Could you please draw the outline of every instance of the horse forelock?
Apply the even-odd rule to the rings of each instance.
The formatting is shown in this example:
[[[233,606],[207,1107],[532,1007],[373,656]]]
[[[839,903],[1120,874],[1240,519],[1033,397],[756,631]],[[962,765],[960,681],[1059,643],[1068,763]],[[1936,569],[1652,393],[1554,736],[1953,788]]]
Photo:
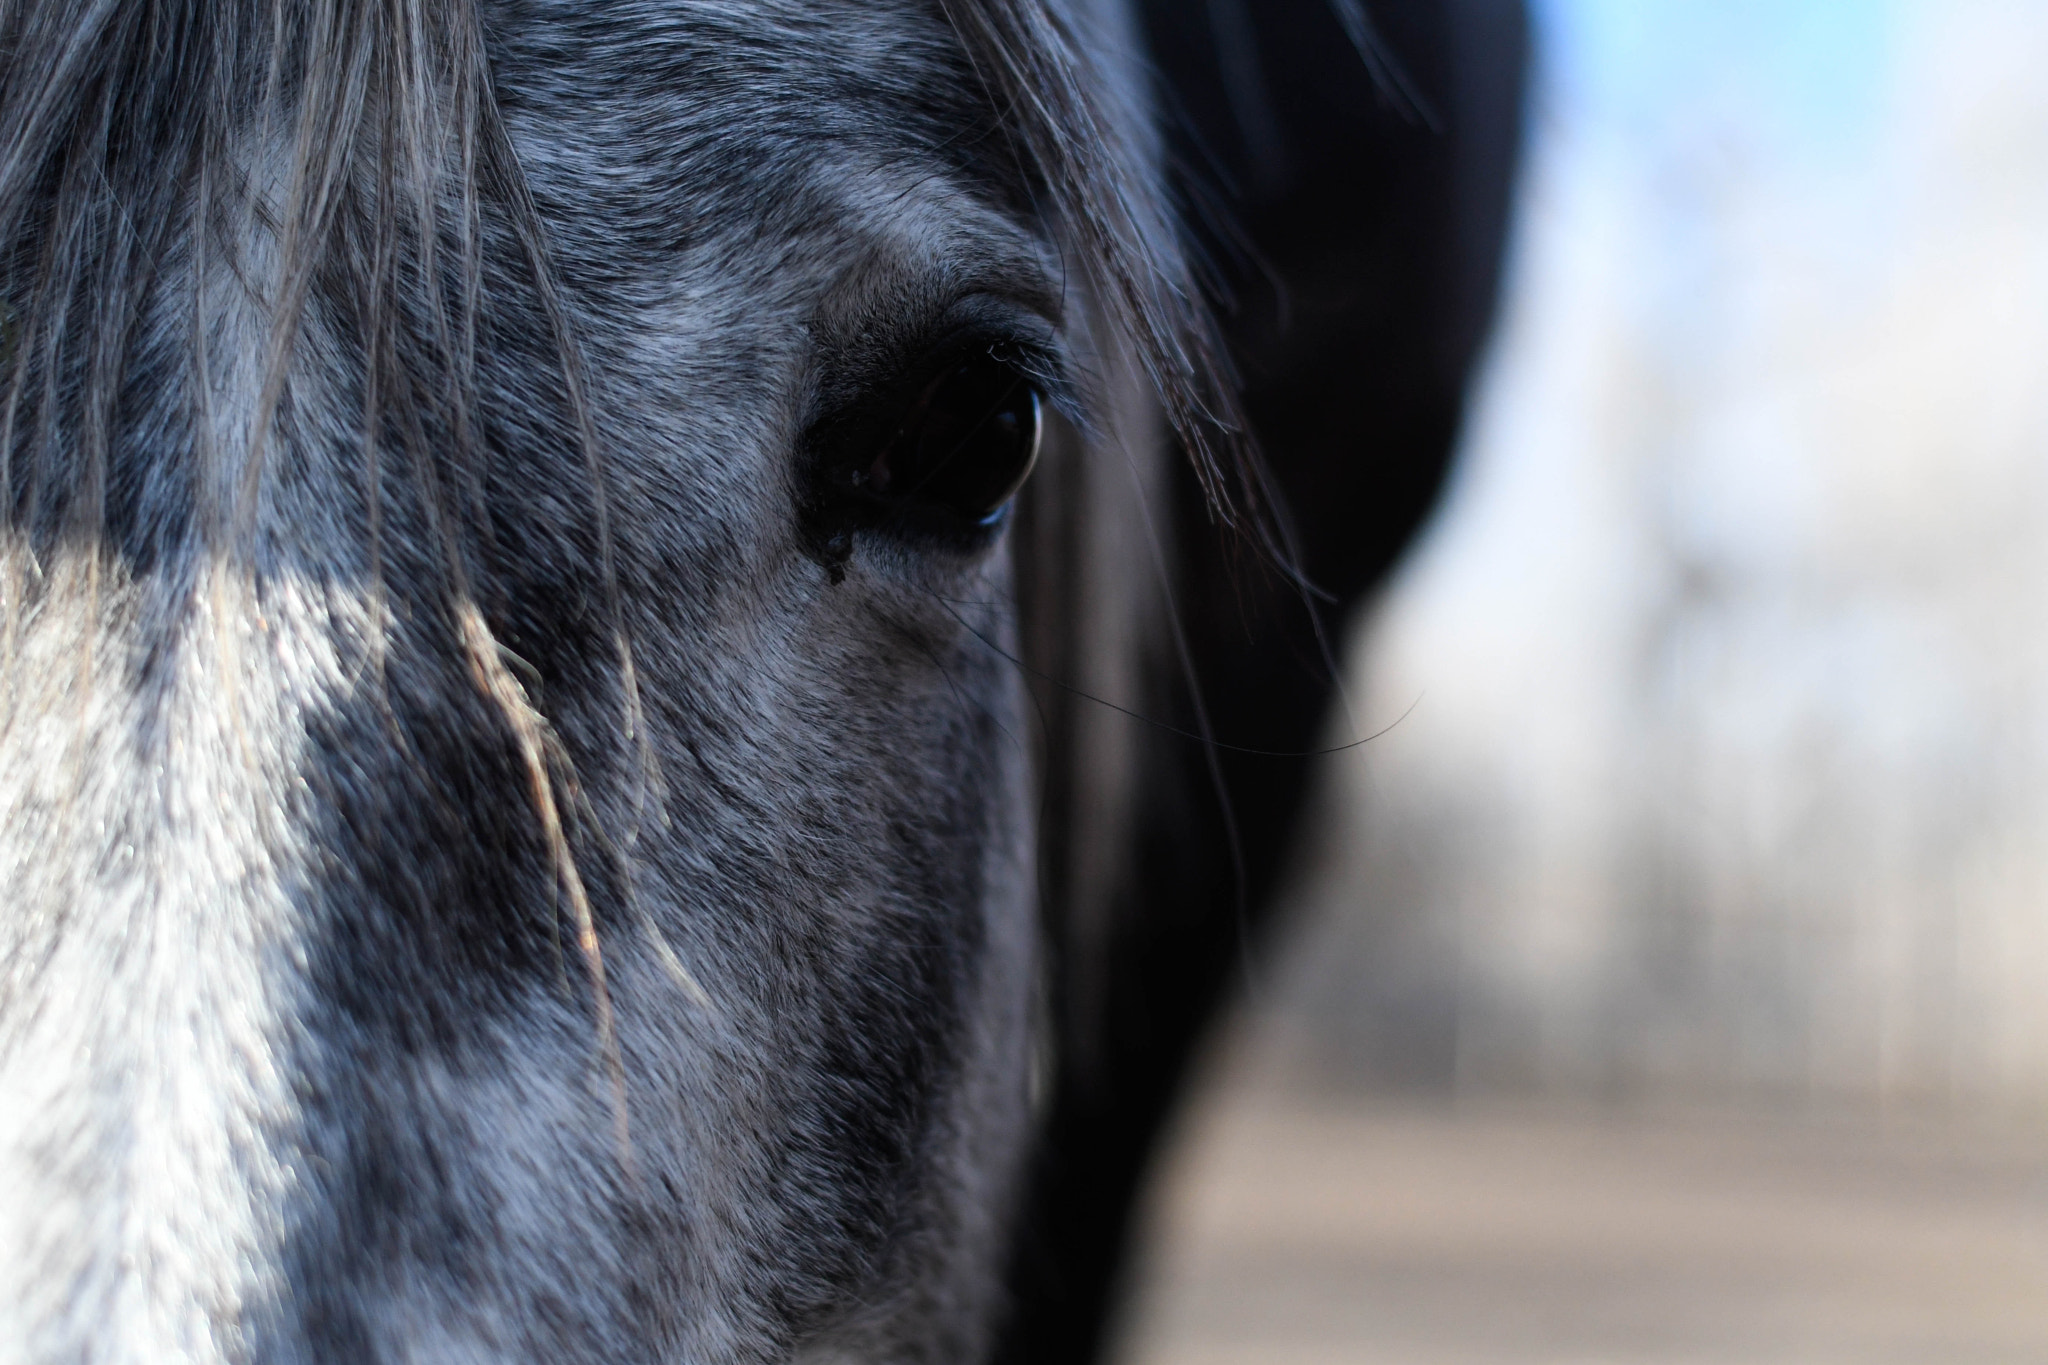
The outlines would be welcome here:
[[[471,566],[463,537],[481,511],[462,504],[478,442],[474,363],[488,252],[520,255],[536,326],[560,349],[563,421],[588,446],[573,320],[561,312],[545,236],[494,94],[490,3],[476,0],[18,0],[0,18],[10,77],[0,94],[0,446],[9,522],[17,531],[98,533],[114,514],[127,549],[147,556],[184,530],[176,514],[137,512],[109,484],[108,445],[127,424],[190,429],[181,490],[219,549],[234,556],[263,464],[309,308],[328,311],[358,369],[365,460],[405,455],[431,470],[420,493],[452,536],[447,565],[458,581]],[[1048,0],[932,0],[956,37],[983,102],[983,125],[931,150],[1047,222],[1072,267],[1135,349],[1221,515],[1263,531],[1257,476],[1247,467],[1229,377],[1152,179],[1142,111],[1113,105],[1143,98],[1104,74],[1089,30],[1101,22]],[[224,272],[247,290],[266,321],[261,387],[236,439],[220,439],[214,376],[234,362],[209,354],[207,290]],[[611,22],[606,6],[561,21]]]

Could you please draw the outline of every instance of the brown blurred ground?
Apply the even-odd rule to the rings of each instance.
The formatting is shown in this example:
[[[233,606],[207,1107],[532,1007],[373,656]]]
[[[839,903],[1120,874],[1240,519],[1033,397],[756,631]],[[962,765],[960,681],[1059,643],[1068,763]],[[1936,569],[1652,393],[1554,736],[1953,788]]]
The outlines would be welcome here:
[[[1415,1102],[1330,1098],[1262,1077],[1267,1067],[1242,1057],[1191,1114],[1157,1210],[1148,1288],[1131,1323],[1126,1360],[1137,1365],[1801,1365],[1998,1365],[2048,1362],[2048,1135],[1938,1127],[1908,1120]]]

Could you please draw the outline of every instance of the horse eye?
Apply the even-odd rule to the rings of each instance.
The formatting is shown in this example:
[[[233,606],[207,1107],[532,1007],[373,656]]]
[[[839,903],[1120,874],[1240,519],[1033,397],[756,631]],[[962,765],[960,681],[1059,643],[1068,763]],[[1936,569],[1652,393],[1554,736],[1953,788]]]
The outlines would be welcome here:
[[[941,372],[919,394],[870,463],[854,471],[853,485],[867,494],[890,501],[942,509],[966,521],[984,525],[996,519],[1027,478],[1037,457],[1041,439],[1041,397],[1033,381],[993,353],[969,356]]]

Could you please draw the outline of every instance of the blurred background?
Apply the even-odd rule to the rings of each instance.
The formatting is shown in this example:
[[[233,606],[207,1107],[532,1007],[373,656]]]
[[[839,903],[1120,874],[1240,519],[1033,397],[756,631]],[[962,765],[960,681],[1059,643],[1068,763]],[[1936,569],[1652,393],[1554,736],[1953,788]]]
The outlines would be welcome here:
[[[1125,1355],[1142,1362],[2048,1362],[2048,4],[1975,0],[1534,0],[1538,61],[1507,293],[1449,494],[1424,540],[1353,632],[1345,739],[1378,736],[1328,763],[1319,831],[1302,851],[1285,945],[1255,970],[1252,1005],[1220,1046],[1153,1212],[1154,1249]]]

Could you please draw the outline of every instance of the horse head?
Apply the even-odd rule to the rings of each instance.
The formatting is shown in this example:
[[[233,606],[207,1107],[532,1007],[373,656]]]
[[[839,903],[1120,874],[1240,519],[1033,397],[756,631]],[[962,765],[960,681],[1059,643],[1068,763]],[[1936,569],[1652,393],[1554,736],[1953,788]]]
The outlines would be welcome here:
[[[986,1341],[1030,1112],[1034,1030],[1033,721],[1019,680],[1014,508],[1035,461],[1072,489],[1149,477],[1167,413],[1200,453],[1221,400],[1156,188],[1127,35],[1116,15],[1021,0],[155,0],[16,0],[0,13],[0,256],[4,297],[0,610],[0,1362],[968,1360]]]

